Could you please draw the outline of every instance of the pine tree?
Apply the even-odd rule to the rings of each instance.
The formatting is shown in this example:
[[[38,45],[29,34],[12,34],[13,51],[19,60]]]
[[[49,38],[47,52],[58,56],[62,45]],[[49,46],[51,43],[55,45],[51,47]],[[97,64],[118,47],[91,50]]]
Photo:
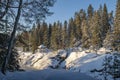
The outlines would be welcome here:
[[[115,50],[120,51],[120,0],[117,0],[117,4],[115,17],[114,26],[114,41],[113,46]]]

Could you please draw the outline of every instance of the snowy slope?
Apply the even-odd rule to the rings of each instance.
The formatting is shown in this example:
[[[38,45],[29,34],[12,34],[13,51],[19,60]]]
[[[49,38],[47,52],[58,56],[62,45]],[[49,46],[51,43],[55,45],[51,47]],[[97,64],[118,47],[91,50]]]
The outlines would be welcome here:
[[[104,58],[105,55],[98,56],[94,53],[85,53],[84,51],[80,53],[78,53],[72,52],[70,56],[65,60],[67,69],[76,71],[85,72],[85,73],[88,72],[93,69],[98,68],[96,69],[101,68],[102,64],[102,62]]]

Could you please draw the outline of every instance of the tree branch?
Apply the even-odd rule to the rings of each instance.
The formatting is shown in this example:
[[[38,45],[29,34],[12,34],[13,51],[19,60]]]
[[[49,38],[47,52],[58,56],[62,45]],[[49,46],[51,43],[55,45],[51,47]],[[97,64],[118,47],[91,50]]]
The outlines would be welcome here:
[[[3,18],[8,11],[9,5],[10,0],[7,0],[7,4],[5,10],[0,17],[0,20]]]

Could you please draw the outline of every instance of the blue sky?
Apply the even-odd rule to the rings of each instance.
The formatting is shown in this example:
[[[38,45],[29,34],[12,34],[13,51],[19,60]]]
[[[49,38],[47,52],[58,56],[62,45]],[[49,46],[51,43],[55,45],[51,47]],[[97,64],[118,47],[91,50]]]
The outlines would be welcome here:
[[[50,8],[50,12],[51,11],[55,13],[53,15],[46,18],[46,22],[48,23],[52,23],[58,21],[59,19],[60,22],[64,22],[66,19],[67,21],[72,17],[74,17],[74,14],[75,12],[80,10],[81,9],[85,9],[86,11],[89,5],[89,4],[93,4],[92,5],[95,11],[96,10],[99,8],[100,4],[103,5],[105,4],[103,3],[106,3],[108,10],[108,12],[113,11],[111,10],[115,11],[116,5],[116,0],[57,0],[57,1],[54,5],[54,6]]]

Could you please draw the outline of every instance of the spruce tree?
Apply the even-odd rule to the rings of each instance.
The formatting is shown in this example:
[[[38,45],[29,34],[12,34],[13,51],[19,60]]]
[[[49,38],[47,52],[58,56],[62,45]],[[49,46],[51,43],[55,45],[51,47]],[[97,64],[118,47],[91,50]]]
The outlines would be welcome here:
[[[63,30],[62,26],[63,28],[62,23],[60,23],[59,34],[59,39],[60,49],[64,48],[63,47],[63,39],[62,38]]]
[[[41,23],[39,33],[39,45],[43,44],[43,40],[44,42],[43,37],[43,25]]]
[[[103,8],[102,4],[101,6],[100,4],[98,11],[98,12],[100,16],[100,18],[102,18]]]
[[[91,27],[92,29],[92,20],[94,13],[94,9],[93,11],[92,5],[89,5],[88,10],[87,9],[88,16],[86,22],[87,20],[87,24],[88,28],[86,29],[88,29],[89,39],[90,40],[92,35],[91,31],[92,33],[91,29],[92,31]],[[83,33],[83,35],[84,35],[84,34]]]
[[[57,23],[56,28],[57,26],[56,33],[56,41],[57,49],[60,49],[61,44],[62,40],[61,42],[61,37],[62,25],[59,20],[58,22],[57,20]]]
[[[19,37],[19,43],[23,44],[24,45],[20,47],[23,47],[23,51],[29,51],[30,50],[29,47],[30,40],[29,42],[30,35],[28,31],[23,31]]]
[[[67,29],[67,24],[68,26],[67,21],[64,21],[63,31],[62,38],[63,36],[62,40],[63,38],[63,48],[69,47],[67,46],[68,42]]]
[[[84,20],[86,20],[86,14],[85,10],[81,9],[79,13],[81,22],[80,25],[81,26],[81,24],[83,21]],[[82,33],[81,27],[80,27],[80,31],[79,35],[80,33],[79,38],[81,39],[83,34]]]
[[[43,40],[43,45],[47,46],[48,42],[48,27],[46,22],[44,20],[42,24],[42,28]]]
[[[31,47],[33,53],[35,53],[35,51],[38,47],[37,40],[38,38],[36,34],[37,34],[36,31],[36,25],[34,24],[32,29],[30,37],[30,41],[32,46]]]
[[[100,21],[100,16],[97,10],[94,14],[93,18],[92,19],[91,32],[91,41],[93,49],[97,49],[101,47],[102,43],[100,33],[101,35],[101,27],[100,23],[99,19]]]
[[[92,6],[91,3],[88,7],[87,11],[88,15],[88,19],[92,18],[94,11]]]
[[[51,48],[55,50],[58,49],[57,40],[58,29],[57,24],[55,21],[52,28],[51,41],[51,45],[52,43]]]
[[[81,27],[82,29],[82,47],[85,48],[89,48],[90,46],[90,41],[89,30],[88,32],[89,29],[87,20],[83,20]]]
[[[74,43],[75,37],[75,35],[76,31],[75,33],[76,29],[73,18],[72,17],[69,21],[68,28],[68,47],[72,47]]]
[[[47,47],[50,48],[51,48],[51,44],[52,46],[51,41],[52,28],[52,24],[49,24],[48,33],[48,42]]]
[[[86,14],[85,10],[81,9],[79,13],[79,15],[82,22],[85,18],[86,20]]]
[[[101,4],[98,10],[99,17],[99,21],[101,29],[101,35],[100,33],[101,39],[103,35],[102,31],[104,30],[103,21],[102,22],[103,18],[103,6]]]
[[[114,39],[113,38],[114,36],[112,32],[110,31],[112,30],[108,30],[108,31],[104,40],[103,41],[103,46],[108,49],[111,49],[113,44]]]
[[[112,32],[113,31],[113,27],[114,21],[113,11],[111,11],[108,15],[109,22],[110,28],[109,30]]]
[[[103,41],[105,39],[106,35],[106,34],[110,28],[110,26],[108,18],[108,14],[106,4],[104,4],[104,6],[102,16],[102,23],[101,28],[102,26],[101,30],[102,28],[102,34],[101,34]]]
[[[41,23],[39,21],[37,24],[37,33],[36,34],[38,38],[37,40],[38,46],[41,45],[40,35],[41,29]]]
[[[74,33],[75,31],[75,36],[77,40],[80,40],[82,35],[81,30],[81,19],[79,13],[76,12],[75,15],[75,19],[74,20],[75,24],[74,31],[75,29]],[[82,16],[82,11],[81,14]]]

